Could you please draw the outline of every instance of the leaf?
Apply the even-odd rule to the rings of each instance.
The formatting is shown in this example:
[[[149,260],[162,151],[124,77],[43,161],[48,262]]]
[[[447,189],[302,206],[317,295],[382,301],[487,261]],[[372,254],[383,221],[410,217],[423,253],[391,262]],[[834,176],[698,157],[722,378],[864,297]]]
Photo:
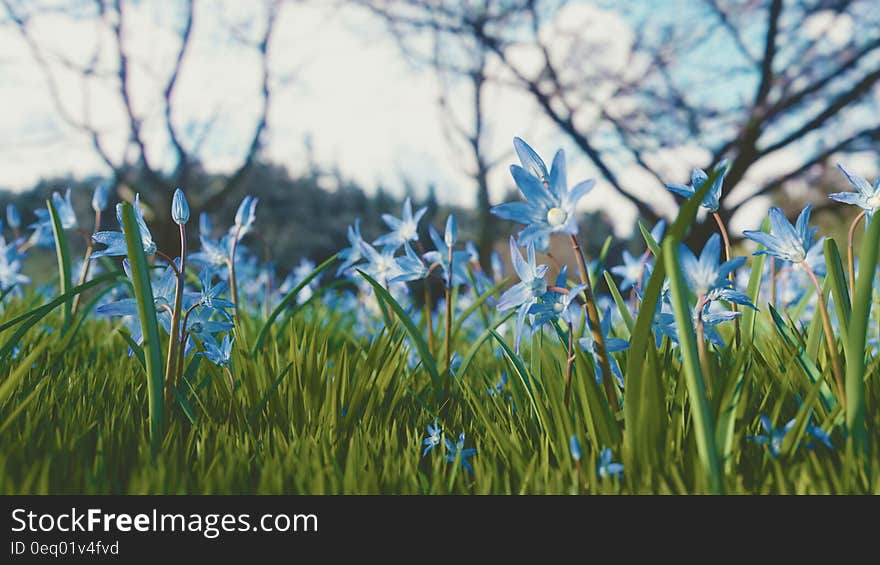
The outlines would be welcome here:
[[[697,339],[693,328],[691,309],[688,299],[688,290],[679,266],[677,249],[678,241],[673,237],[667,237],[664,242],[662,252],[670,283],[670,292],[680,344],[685,380],[692,410],[697,447],[704,472],[713,493],[720,494],[723,490],[721,467],[719,462],[711,411],[706,392],[698,356]]]
[[[403,324],[404,328],[420,356],[423,365],[428,372],[434,385],[436,391],[438,391],[441,383],[441,378],[437,368],[436,362],[431,354],[426,342],[415,324],[400,305],[383,286],[367,274],[358,269],[358,273],[372,286],[381,303],[384,303],[391,307],[400,322]]]
[[[620,314],[631,336],[634,328],[634,321],[628,307],[612,277],[608,271],[604,271],[604,278]]]
[[[480,336],[475,340],[462,359],[462,361],[456,372],[459,379],[463,376],[478,351],[482,345],[492,334],[497,328],[512,317],[516,311],[511,311],[495,321],[492,325],[482,332]]]
[[[329,258],[317,267],[308,275],[294,288],[283,297],[281,301],[271,313],[259,331],[257,339],[251,351],[251,356],[255,357],[257,353],[260,349],[272,325],[278,316],[287,308],[288,304],[294,301],[298,293],[304,288],[313,280],[332,265],[336,261],[338,254],[335,254]]]
[[[493,330],[491,334],[500,345],[506,357],[513,367],[525,390],[529,399],[542,431],[546,432],[546,428],[535,398],[531,377],[521,358],[508,346],[501,336]]]
[[[27,331],[57,307],[77,294],[105,282],[120,278],[119,271],[98,276],[93,280],[73,288],[67,293],[61,295],[44,305],[33,309],[0,326],[0,332],[19,323],[24,322],[4,344],[0,352],[0,359],[6,358],[12,351]]]
[[[872,293],[880,249],[880,222],[876,217],[869,222],[867,233],[862,242],[852,313],[848,329],[849,345],[845,350],[846,364],[845,383],[846,405],[846,425],[857,453],[866,454],[868,449],[868,438],[867,434],[865,376],[866,370],[865,357],[869,317],[872,305]]]
[[[67,238],[65,234],[57,211],[51,199],[47,199],[46,202],[52,225],[59,273],[60,289],[62,295],[68,293],[71,288],[71,278],[70,255]],[[72,300],[66,300],[64,308],[64,331],[68,328],[72,319]]]
[[[846,350],[848,341],[848,329],[851,313],[851,303],[843,266],[837,244],[833,238],[827,238],[824,243],[824,252],[827,270],[826,284],[830,286],[830,290],[833,300],[838,321],[838,327],[844,350]]]
[[[122,202],[122,220],[131,272],[131,276],[143,337],[142,349],[145,355],[145,363],[148,383],[149,420],[150,428],[151,448],[154,455],[158,452],[164,432],[164,373],[159,332],[151,285],[149,267],[144,253],[142,240],[133,207],[129,202]]]

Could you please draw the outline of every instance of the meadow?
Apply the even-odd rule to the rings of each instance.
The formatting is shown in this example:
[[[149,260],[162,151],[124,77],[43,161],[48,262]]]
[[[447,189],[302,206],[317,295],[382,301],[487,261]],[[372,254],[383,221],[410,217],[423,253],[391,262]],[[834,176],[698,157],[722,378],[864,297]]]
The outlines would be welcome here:
[[[69,242],[83,226],[73,213],[69,194],[52,196],[29,235],[22,235],[19,211],[9,211],[0,263],[0,493],[279,493],[508,494],[713,493],[741,494],[880,493],[880,383],[877,349],[880,284],[876,284],[880,223],[870,219],[880,204],[880,187],[841,167],[855,190],[831,197],[857,211],[848,242],[816,237],[807,206],[794,224],[773,208],[762,230],[743,234],[758,247],[736,244],[718,218],[718,232],[696,250],[682,244],[695,221],[715,221],[726,166],[695,172],[690,185],[667,185],[683,198],[675,221],[638,228],[644,242],[640,255],[583,257],[579,243],[591,230],[577,224],[575,206],[592,189],[592,180],[569,187],[561,151],[550,166],[519,138],[512,175],[524,199],[495,207],[494,214],[525,227],[509,241],[510,258],[492,257],[491,272],[481,267],[475,247],[459,240],[454,217],[420,241],[420,211],[407,202],[400,217],[386,216],[387,233],[374,242],[364,242],[357,225],[349,227],[350,246],[320,265],[305,265],[281,281],[247,244],[260,213],[257,198],[245,198],[230,229],[215,229],[206,213],[198,217],[199,242],[187,241],[185,226],[193,222],[183,190],[176,193],[169,213],[181,229],[181,249],[157,249],[137,201],[117,205],[120,231],[93,233],[83,262],[71,256]],[[27,255],[54,251],[58,273],[49,286],[34,286],[20,271]],[[550,238],[571,242],[577,262],[570,273],[547,250]],[[441,279],[443,299],[418,293],[426,278]],[[99,225],[109,197],[100,186],[92,199]],[[858,250],[851,241],[856,229],[867,230]]]

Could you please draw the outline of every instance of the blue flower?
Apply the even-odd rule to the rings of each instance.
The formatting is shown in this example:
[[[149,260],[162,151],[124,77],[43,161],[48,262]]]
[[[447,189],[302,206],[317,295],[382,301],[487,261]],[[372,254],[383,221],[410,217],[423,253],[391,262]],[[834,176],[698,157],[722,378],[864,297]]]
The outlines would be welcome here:
[[[7,205],[6,213],[7,221],[9,225],[12,229],[16,229],[20,228],[21,224],[21,217],[18,208],[13,204],[11,203]]]
[[[360,243],[361,252],[363,257],[368,262],[360,269],[379,283],[387,286],[387,283],[402,274],[401,270],[394,256],[395,249],[391,248],[386,248],[381,252],[377,251],[373,246],[362,240]]]
[[[806,428],[806,432],[816,440],[830,449],[834,448],[830,438],[830,434],[818,426],[809,421]],[[813,447],[812,442],[807,447]]]
[[[699,297],[704,296],[714,289],[730,287],[732,283],[728,278],[729,274],[734,271],[745,263],[746,257],[736,257],[724,262],[719,265],[721,246],[720,236],[716,232],[707,241],[698,259],[684,244],[679,244],[679,252],[681,269],[688,287]]]
[[[186,331],[190,334],[194,335],[204,342],[210,341],[214,341],[214,335],[220,333],[234,329],[234,324],[230,321],[231,317],[224,311],[211,308],[197,308],[191,312],[187,324]],[[226,318],[223,320],[214,319],[216,312],[220,312]],[[188,339],[187,344],[187,353],[191,344]]]
[[[246,195],[240,204],[235,215],[234,224],[230,229],[230,234],[238,240],[241,240],[251,229],[255,221],[255,212],[259,199],[250,195]]]
[[[511,259],[515,270],[521,281],[504,292],[500,298],[496,308],[502,312],[513,309],[518,308],[518,316],[515,329],[515,346],[518,351],[525,320],[530,308],[547,292],[547,283],[544,277],[548,269],[548,265],[536,265],[534,244],[526,246],[528,258],[527,262],[521,254],[514,238],[510,237],[510,244]]]
[[[117,218],[121,232],[109,231],[100,231],[92,235],[92,239],[96,242],[105,245],[105,249],[93,252],[90,257],[92,259],[103,256],[126,256],[127,252],[122,217],[122,204],[118,203],[116,208]],[[134,207],[135,215],[141,237],[143,249],[146,255],[151,255],[157,251],[157,247],[145,222],[139,201],[139,195],[135,196]]]
[[[429,451],[440,445],[442,437],[442,430],[435,417],[433,425],[428,424],[427,427],[428,436],[422,440],[422,444],[425,448],[422,453],[422,457],[426,456]]]
[[[727,161],[722,161],[717,165],[715,170],[721,170],[721,172],[706,195],[703,199],[700,205],[710,212],[716,212],[720,206],[720,200],[724,178],[727,172]],[[691,185],[671,184],[665,184],[666,188],[674,193],[689,199],[697,192],[708,179],[709,175],[703,169],[693,168],[691,175]]]
[[[382,219],[391,230],[390,232],[381,236],[374,241],[372,245],[379,246],[391,247],[395,250],[406,242],[418,240],[418,225],[420,220],[427,211],[427,207],[423,207],[413,214],[411,201],[408,196],[403,205],[402,214],[401,218],[397,218],[389,214],[383,214]]]
[[[876,179],[875,184],[872,186],[865,178],[850,173],[843,165],[838,163],[838,167],[843,173],[849,181],[857,190],[857,192],[843,192],[830,194],[828,198],[842,203],[856,205],[863,209],[869,221],[880,207],[880,178]]]
[[[199,233],[200,237],[210,237],[212,230],[212,225],[209,214],[203,211],[199,216]]]
[[[153,302],[156,309],[157,320],[166,333],[171,333],[171,315],[170,311],[173,306],[176,296],[177,277],[173,269],[169,266],[163,272],[158,279],[152,282],[151,286],[153,293]],[[143,341],[136,298],[125,298],[96,307],[96,312],[113,317],[120,316],[127,317],[131,322],[128,326],[130,330],[132,340],[141,345]],[[130,262],[126,258],[123,262],[123,267],[127,277],[131,280]]]
[[[96,212],[100,212],[106,209],[108,202],[109,190],[106,184],[102,183],[97,185],[93,192],[91,203],[92,209]]]
[[[234,337],[230,339],[230,334],[225,334],[221,343],[219,344],[213,339],[206,339],[202,342],[206,350],[200,353],[210,361],[216,365],[222,367],[228,367],[231,362],[232,349],[234,341]]]
[[[500,218],[528,225],[519,235],[519,243],[523,246],[533,244],[542,246],[552,233],[564,233],[574,235],[578,233],[575,208],[579,200],[590,191],[596,182],[592,179],[578,184],[570,190],[568,188],[564,152],[559,150],[554,159],[548,179],[545,183],[522,167],[515,165],[511,165],[511,173],[526,201],[507,203],[494,207],[491,212]]]
[[[502,393],[504,388],[508,381],[508,376],[506,371],[503,371],[497,383],[487,389],[487,393],[491,396],[495,396]]]
[[[576,435],[572,434],[570,437],[569,444],[570,453],[572,457],[575,461],[580,461],[582,457],[582,452],[580,444],[578,439]]]
[[[199,274],[199,280],[201,284],[201,290],[198,301],[199,305],[209,309],[220,311],[226,314],[222,309],[235,308],[234,304],[227,300],[219,298],[221,294],[226,288],[227,283],[223,280],[213,285],[214,270],[209,267],[205,267]]]
[[[610,353],[626,350],[630,345],[628,341],[618,338],[612,338],[608,337],[611,329],[611,316],[610,309],[606,309],[604,315],[600,321],[600,329],[604,338],[605,347],[608,354],[608,361],[613,374],[622,389],[624,386],[623,375],[615,359]],[[587,331],[586,336],[579,339],[579,344],[582,349],[592,355],[596,376],[597,382],[601,382],[603,377],[601,365],[599,360],[595,342],[589,330],[589,320],[587,320]]]
[[[460,461],[460,463],[463,468],[472,473],[475,472],[468,458],[477,453],[476,448],[464,448],[465,440],[465,435],[462,431],[456,443],[454,445],[447,437],[444,440],[447,451],[446,460],[450,462],[455,462],[457,457]]]
[[[361,242],[364,242],[360,232],[360,221],[358,217],[353,225],[348,227],[347,237],[349,242],[349,247],[340,251],[338,255],[342,263],[337,270],[337,277],[357,263],[363,258],[361,247]]]
[[[812,208],[811,204],[805,207],[798,217],[794,227],[788,220],[779,207],[771,207],[769,211],[771,230],[769,234],[761,231],[745,230],[742,235],[767,248],[755,252],[754,255],[767,254],[782,260],[797,263],[804,261],[811,244],[817,228],[809,228],[809,220]]]
[[[183,191],[179,188],[174,191],[172,205],[172,220],[179,225],[183,225],[188,222],[190,215],[189,206]]]
[[[457,242],[457,225],[454,217],[451,213],[447,219],[444,235],[444,241],[447,247],[453,247]],[[470,254],[468,251],[468,259]]]
[[[426,278],[430,272],[429,268],[408,243],[404,243],[405,255],[397,258],[396,259],[401,274],[390,280],[391,283],[398,282],[414,281]]]
[[[612,450],[606,447],[601,450],[599,460],[597,466],[597,475],[603,479],[612,477],[617,478],[622,477],[624,469],[623,464],[613,462],[613,457]]]
[[[27,226],[34,231],[28,239],[31,246],[50,248],[54,248],[54,238],[52,224],[48,209],[44,208],[39,208],[33,211],[37,217],[37,221]]]
[[[53,192],[52,197],[52,202],[58,215],[61,224],[64,229],[71,229],[77,227],[77,220],[71,200],[71,189],[67,188],[64,198],[57,192]]]
[[[549,289],[541,298],[541,302],[533,304],[529,310],[529,314],[536,316],[533,326],[536,328],[560,318],[567,324],[576,325],[579,309],[575,299],[587,286],[583,284],[568,289],[568,294]],[[565,290],[567,281],[567,266],[564,266],[558,275],[555,286]]]
[[[200,242],[201,246],[200,251],[190,254],[189,259],[194,263],[209,267],[220,268],[228,266],[230,259],[230,246],[232,242],[232,238],[229,234],[225,235],[217,242],[208,235],[204,233],[200,233]]]
[[[767,445],[773,457],[777,457],[780,453],[785,435],[792,429],[797,419],[791,419],[780,429],[776,429],[768,417],[762,414],[760,417],[760,421],[765,433],[746,437],[760,445]]]
[[[14,243],[7,244],[5,238],[0,235],[0,289],[4,292],[18,285],[29,284],[31,280],[26,276],[21,274],[22,264]]]
[[[624,250],[622,255],[624,264],[615,266],[610,269],[611,273],[622,278],[620,290],[624,291],[633,288],[640,289],[641,283],[649,277],[650,269],[650,262],[645,258],[639,257],[635,257],[626,250]]]
[[[437,250],[425,253],[423,257],[432,267],[437,264],[443,272],[445,282],[448,288],[468,283],[467,268],[469,254],[465,251],[453,251],[451,270],[449,263],[449,251],[452,246],[446,243],[449,238],[455,239],[454,234],[454,219],[451,224],[447,220],[447,230],[442,239],[432,225],[429,229],[429,235]]]

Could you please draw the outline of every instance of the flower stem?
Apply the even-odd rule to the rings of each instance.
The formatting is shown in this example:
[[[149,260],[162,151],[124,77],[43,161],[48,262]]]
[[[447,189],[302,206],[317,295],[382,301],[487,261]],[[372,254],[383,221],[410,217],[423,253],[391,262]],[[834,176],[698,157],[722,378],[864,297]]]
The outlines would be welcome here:
[[[843,374],[838,351],[822,289],[815,274],[812,269],[806,261],[802,259],[801,264],[812,281],[817,294],[817,301],[820,311],[822,319],[828,352],[831,360],[833,373],[838,390],[841,405],[844,409],[846,405],[845,390],[843,378]]]
[[[180,260],[180,268],[176,271],[177,279],[174,307],[172,312],[170,333],[165,376],[165,388],[166,410],[170,410],[172,391],[177,385],[177,375],[179,348],[179,338],[180,326],[183,304],[183,296],[185,280],[186,256],[186,231],[184,225],[180,225],[180,241],[181,245]]]
[[[427,277],[423,280],[424,286],[424,314],[426,322],[426,327],[429,349],[434,355],[433,323],[432,325],[432,307],[430,283]]]
[[[566,375],[566,382],[564,396],[564,405],[567,409],[569,405],[574,362],[576,358],[574,348],[573,326],[570,322],[568,325],[568,351]]]
[[[777,282],[776,279],[777,275],[776,270],[776,262],[775,257],[770,256],[770,303],[773,308],[776,308],[776,286]]]
[[[450,386],[452,377],[451,356],[451,339],[452,317],[452,310],[451,289],[453,274],[453,250],[451,244],[448,249],[448,261],[449,267],[445,289],[446,306],[445,329],[445,357],[447,370],[445,390],[445,395],[448,400],[450,390]]]
[[[585,297],[584,306],[585,313],[588,319],[592,335],[603,376],[603,381],[607,398],[610,405],[620,411],[621,407],[613,384],[613,374],[611,370],[607,351],[602,333],[598,311],[593,294],[585,259],[576,235],[570,234],[570,239],[578,265],[582,283],[585,287],[583,292]]]
[[[708,352],[705,340],[704,329],[704,323],[702,317],[702,311],[710,302],[706,299],[706,295],[702,295],[698,298],[697,305],[697,314],[695,323],[695,327],[698,350],[699,359],[701,367],[705,380],[707,397],[711,398],[713,394],[714,383],[708,360]]]
[[[718,226],[724,244],[725,254],[725,261],[731,260],[731,247],[728,233],[722,219],[716,210],[716,212],[711,213]],[[735,343],[738,348],[741,340],[741,335],[739,319],[735,317],[734,321],[735,337]],[[735,280],[734,273],[732,272],[727,276],[732,283]],[[737,312],[738,308],[736,304],[731,303],[730,305],[733,312]]]
[[[93,240],[88,237],[86,249],[83,260],[83,264],[79,281],[77,286],[80,286],[86,282],[91,265],[90,257],[93,250]],[[101,210],[95,210],[95,217],[94,232],[96,232],[100,229],[101,221]],[[81,293],[79,293],[73,298],[72,309],[72,314],[76,313],[81,297]]]
[[[235,258],[238,241],[240,233],[240,228],[237,228],[234,234],[233,240],[231,244],[229,257],[227,263],[229,274],[230,293],[234,307],[234,314],[233,312],[236,324],[239,318],[238,311],[238,299],[236,279],[235,268]]]
[[[848,259],[849,281],[849,290],[851,302],[855,297],[855,276],[854,253],[854,235],[857,226],[862,219],[866,217],[866,213],[863,209],[854,219],[849,229],[848,236]]]

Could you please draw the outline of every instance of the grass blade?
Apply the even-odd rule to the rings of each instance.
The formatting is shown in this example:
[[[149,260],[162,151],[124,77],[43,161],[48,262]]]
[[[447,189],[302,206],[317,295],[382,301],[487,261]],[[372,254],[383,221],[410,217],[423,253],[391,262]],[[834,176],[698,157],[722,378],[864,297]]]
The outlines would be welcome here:
[[[423,365],[429,373],[436,391],[440,391],[441,379],[436,363],[423,337],[415,324],[403,308],[391,295],[383,286],[367,274],[362,271],[358,270],[358,272],[373,288],[381,303],[387,304],[393,310],[399,321],[403,324],[404,328],[420,356]]]

